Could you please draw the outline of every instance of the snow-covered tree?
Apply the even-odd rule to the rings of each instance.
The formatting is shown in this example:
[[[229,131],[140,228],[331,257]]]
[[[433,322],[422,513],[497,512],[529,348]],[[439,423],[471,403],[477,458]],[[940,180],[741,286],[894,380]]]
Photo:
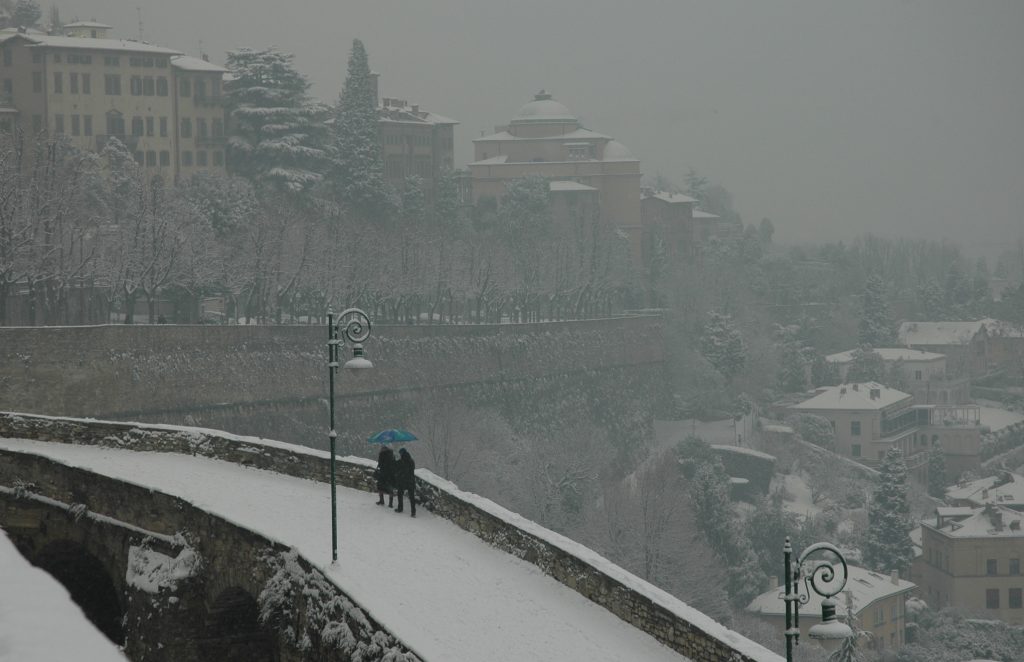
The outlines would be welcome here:
[[[928,457],[928,478],[927,491],[930,496],[941,499],[945,496],[945,492],[947,485],[947,470],[945,458],[941,445],[936,444],[929,450]]]
[[[543,177],[534,175],[512,180],[508,183],[499,208],[500,223],[513,241],[530,240],[550,229],[551,217],[549,182]]]
[[[326,164],[324,117],[326,109],[308,98],[306,93],[309,85],[305,77],[294,68],[291,55],[272,48],[262,50],[242,49],[228,52],[226,65],[232,77],[225,85],[231,119],[232,132],[229,141],[229,162],[233,171],[261,184],[268,184],[279,190],[294,192],[304,191],[321,181]]]
[[[386,199],[378,125],[377,101],[372,83],[367,53],[360,39],[354,39],[348,63],[347,76],[335,110],[331,144],[332,165],[330,175],[331,185],[339,202],[348,209],[365,219],[379,221],[383,215]]]
[[[708,320],[704,326],[700,341],[701,354],[720,372],[728,383],[740,372],[746,363],[747,355],[747,349],[742,336],[732,319],[730,315],[712,311],[709,315]]]
[[[924,315],[925,319],[934,321],[948,319],[949,315],[942,287],[933,279],[929,279],[917,287],[917,297]]]
[[[464,222],[462,208],[459,198],[458,177],[454,170],[446,169],[441,172],[436,183],[433,211],[435,220],[439,228],[447,235],[457,235],[463,228]]]
[[[775,339],[776,349],[779,354],[779,367],[778,380],[779,388],[786,392],[801,392],[807,389],[808,369],[814,359],[814,350],[805,342],[800,333],[800,327],[796,325],[780,326],[776,326]]]
[[[885,284],[878,275],[868,277],[863,294],[861,319],[859,326],[859,342],[873,347],[883,347],[890,346],[895,339],[894,335],[895,325],[890,314],[887,301]]]
[[[888,450],[879,469],[880,475],[868,511],[868,528],[864,545],[864,561],[869,568],[884,573],[896,570],[903,574],[907,572],[913,559],[913,547],[909,532],[911,526],[909,506],[907,498],[907,470],[901,451],[894,447]]]
[[[834,434],[831,423],[827,418],[810,414],[800,414],[797,420],[797,428],[800,435],[804,440],[821,447],[831,449],[834,444]]]
[[[853,350],[845,381],[850,383],[873,382],[885,383],[886,371],[884,359],[869,346],[865,345]]]
[[[19,27],[36,27],[43,14],[42,10],[37,2],[33,0],[18,0],[12,18],[14,26]]]

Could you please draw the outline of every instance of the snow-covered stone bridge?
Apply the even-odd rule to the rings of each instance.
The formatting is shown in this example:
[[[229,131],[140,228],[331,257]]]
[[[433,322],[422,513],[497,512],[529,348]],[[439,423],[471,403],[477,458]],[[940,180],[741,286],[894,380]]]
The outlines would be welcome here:
[[[508,660],[722,660],[778,662],[778,657],[581,546],[421,470],[416,473],[422,506],[415,520],[377,506],[368,491],[372,466],[358,457],[339,461],[339,562],[331,565],[328,454],[297,446],[196,429],[0,414],[0,523],[22,553],[42,568],[64,567],[62,580],[74,595],[106,595],[86,608],[95,622],[112,623],[120,614],[129,657],[150,660]]]

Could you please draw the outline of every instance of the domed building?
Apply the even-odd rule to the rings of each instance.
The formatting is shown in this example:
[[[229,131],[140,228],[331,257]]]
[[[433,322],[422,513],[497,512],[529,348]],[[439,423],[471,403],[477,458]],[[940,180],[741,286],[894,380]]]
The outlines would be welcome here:
[[[631,257],[637,265],[640,260],[641,232],[640,163],[624,145],[608,136],[584,128],[577,117],[563,104],[542,90],[533,100],[521,107],[506,127],[496,127],[494,134],[474,139],[474,161],[469,164],[473,204],[489,197],[499,201],[509,181],[526,176],[538,175],[549,179],[556,207],[561,196],[573,196],[591,201],[600,211],[600,219],[629,236]]]

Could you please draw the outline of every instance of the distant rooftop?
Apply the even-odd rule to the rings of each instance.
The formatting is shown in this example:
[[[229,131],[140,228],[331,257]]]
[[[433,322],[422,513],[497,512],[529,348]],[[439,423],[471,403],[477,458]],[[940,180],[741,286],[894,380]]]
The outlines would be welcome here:
[[[813,409],[828,410],[878,410],[907,399],[912,399],[911,395],[885,386],[876,382],[866,382],[818,388],[816,395],[790,408],[800,410]]]
[[[601,134],[585,128],[578,128],[573,131],[562,134],[545,136],[529,137],[523,137],[515,136],[507,131],[500,131],[489,135],[474,139],[473,142],[508,141],[541,141],[590,140],[612,140],[609,136]]]
[[[946,498],[950,501],[965,501],[980,506],[986,503],[992,503],[1015,507],[1024,506],[1024,476],[1008,471],[1003,471],[995,476],[991,476],[955,485],[946,490]]]
[[[696,199],[680,193],[671,193],[662,191],[658,191],[649,196],[660,200],[670,204],[687,203],[697,203]]]
[[[909,346],[918,345],[967,345],[983,326],[983,321],[940,321],[938,322],[905,322],[900,325],[898,334],[900,342]]]
[[[884,361],[894,361],[898,360],[909,361],[928,361],[937,360],[945,358],[944,354],[930,352],[909,348],[879,348],[871,350],[880,355]],[[849,350],[843,352],[832,354],[825,357],[827,361],[834,363],[847,363],[853,361],[853,354],[858,350]]]
[[[910,591],[916,587],[914,583],[898,578],[883,575],[857,566],[849,565],[848,580],[843,592],[835,597],[837,614],[843,616],[847,615],[846,594],[850,595],[854,613],[857,614],[873,603],[893,595]],[[780,597],[780,588],[774,588],[754,598],[746,609],[750,612],[773,616],[785,614],[785,603]],[[822,597],[811,591],[810,600],[800,608],[804,618],[820,618]],[[838,577],[841,573],[841,566],[834,564]]]
[[[113,29],[113,26],[93,21],[74,21],[76,22],[68,23],[63,25],[64,28],[86,28],[109,29]]]
[[[939,512],[936,520],[926,520],[923,524],[954,538],[1019,538],[1024,539],[1024,513],[1017,511],[1005,506],[990,504],[984,507],[972,509],[972,514],[964,519],[944,519]]]
[[[196,71],[200,72],[223,73],[227,72],[226,68],[212,63],[204,59],[184,55],[171,57],[171,63],[173,67],[187,71]]]
[[[182,55],[181,51],[130,40],[70,37],[32,34],[23,34],[22,36],[34,43],[34,48],[42,47],[110,51],[135,52],[166,56]]]
[[[698,209],[694,209],[692,217],[694,218],[707,219],[719,219],[720,216],[703,211]]]

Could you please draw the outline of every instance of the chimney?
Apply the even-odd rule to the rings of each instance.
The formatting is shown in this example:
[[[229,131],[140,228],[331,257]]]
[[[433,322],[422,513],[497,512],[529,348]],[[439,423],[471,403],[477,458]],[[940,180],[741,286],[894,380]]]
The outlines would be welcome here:
[[[419,113],[419,105],[417,104],[413,104],[412,107],[412,112],[415,113]]]
[[[871,388],[873,389],[870,389],[870,397],[872,400],[879,399],[880,397],[880,389],[875,388]]]
[[[899,574],[897,570],[891,570],[890,577],[892,584],[899,585]]]
[[[982,491],[982,499],[987,501],[989,497],[989,490],[985,487]]]

